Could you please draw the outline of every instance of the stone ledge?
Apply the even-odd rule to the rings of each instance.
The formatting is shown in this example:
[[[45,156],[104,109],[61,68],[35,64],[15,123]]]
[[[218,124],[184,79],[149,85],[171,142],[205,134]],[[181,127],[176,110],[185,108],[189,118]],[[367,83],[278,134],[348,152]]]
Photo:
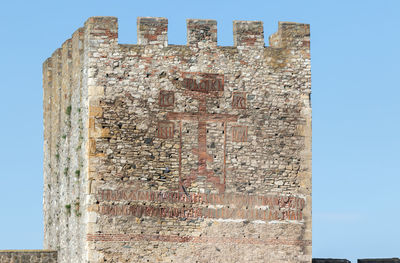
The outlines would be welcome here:
[[[57,263],[57,255],[58,255],[57,251],[49,250],[0,250],[0,263],[11,263],[15,262],[22,263]]]

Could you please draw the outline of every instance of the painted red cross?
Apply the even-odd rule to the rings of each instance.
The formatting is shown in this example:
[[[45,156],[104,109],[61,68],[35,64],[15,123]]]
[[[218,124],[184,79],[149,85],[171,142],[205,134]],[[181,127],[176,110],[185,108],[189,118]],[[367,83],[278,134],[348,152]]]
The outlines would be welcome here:
[[[223,91],[218,87],[219,90],[208,87],[199,91],[192,89],[186,85],[184,80],[184,86],[186,90],[184,94],[198,100],[199,104],[198,108],[198,112],[167,112],[167,120],[180,120],[180,136],[182,137],[181,121],[194,121],[198,123],[198,148],[191,149],[193,153],[198,156],[198,168],[191,171],[190,177],[182,178],[181,173],[181,148],[180,146],[179,162],[180,186],[189,187],[193,181],[196,181],[198,176],[205,176],[208,182],[213,183],[215,187],[219,190],[219,194],[225,192],[226,174],[226,126],[227,122],[236,122],[238,119],[238,115],[224,114],[213,114],[207,112],[206,104],[207,98],[218,97],[223,96]],[[222,183],[220,176],[215,176],[213,171],[207,169],[207,162],[213,162],[213,157],[207,153],[207,122],[222,122],[224,127],[224,164],[223,171],[224,177]],[[213,84],[205,84],[202,86],[208,86]],[[222,90],[223,88],[223,81],[222,83]]]

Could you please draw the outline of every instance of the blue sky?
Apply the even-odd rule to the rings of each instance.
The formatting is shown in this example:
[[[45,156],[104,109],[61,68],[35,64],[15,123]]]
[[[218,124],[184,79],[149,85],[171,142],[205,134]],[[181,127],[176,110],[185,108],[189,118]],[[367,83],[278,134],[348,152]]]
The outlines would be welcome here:
[[[379,257],[400,257],[400,208],[399,188],[400,184],[399,152],[400,146],[400,109],[398,101],[400,97],[399,73],[400,49],[400,1],[266,1],[247,0],[243,1],[206,0],[200,1],[75,1],[2,1],[0,12],[0,28],[1,116],[0,185],[0,249],[42,248],[42,150],[42,62],[91,16],[115,16],[119,18],[119,43],[136,43],[136,17],[141,16],[161,16],[169,19],[169,44],[186,44],[186,18],[216,19],[218,23],[218,45],[233,45],[232,20],[263,20],[266,38],[277,30],[278,21],[311,23],[312,81],[313,132],[313,257],[349,258],[354,262],[356,258]]]

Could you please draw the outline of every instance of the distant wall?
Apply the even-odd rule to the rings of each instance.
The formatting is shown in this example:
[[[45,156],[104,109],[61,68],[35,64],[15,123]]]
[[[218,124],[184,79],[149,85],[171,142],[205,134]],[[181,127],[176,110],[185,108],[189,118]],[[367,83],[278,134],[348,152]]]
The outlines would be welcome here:
[[[57,263],[57,251],[47,250],[2,250],[4,251],[0,251],[0,263]]]
[[[358,259],[358,263],[400,263],[400,259],[398,258],[383,258],[379,259]]]
[[[400,259],[398,258],[383,258],[379,259],[375,258],[377,259],[359,259],[358,258],[357,263],[400,263]],[[346,259],[341,259],[323,258],[313,258],[312,261],[312,263],[350,263],[352,262]]]
[[[352,263],[349,260],[345,259],[340,259],[324,258],[326,259],[320,258],[313,258],[312,261],[312,263]]]

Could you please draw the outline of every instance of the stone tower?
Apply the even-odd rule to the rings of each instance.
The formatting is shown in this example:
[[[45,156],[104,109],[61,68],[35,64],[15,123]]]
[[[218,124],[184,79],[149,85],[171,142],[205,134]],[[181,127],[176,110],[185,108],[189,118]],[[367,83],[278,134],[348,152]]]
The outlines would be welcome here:
[[[118,44],[117,18],[111,17],[92,17],[43,63],[44,110],[44,248],[59,250],[59,262],[311,262],[311,90],[309,25],[280,21],[278,31],[269,37],[269,47],[264,46],[263,23],[258,21],[233,21],[234,47],[217,46],[217,24],[215,20],[187,19],[187,45],[169,45],[168,40],[168,20],[164,18],[137,18],[138,45]]]

